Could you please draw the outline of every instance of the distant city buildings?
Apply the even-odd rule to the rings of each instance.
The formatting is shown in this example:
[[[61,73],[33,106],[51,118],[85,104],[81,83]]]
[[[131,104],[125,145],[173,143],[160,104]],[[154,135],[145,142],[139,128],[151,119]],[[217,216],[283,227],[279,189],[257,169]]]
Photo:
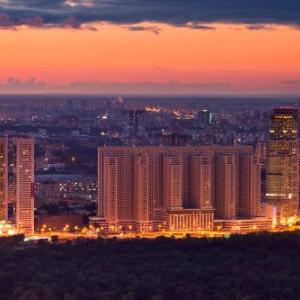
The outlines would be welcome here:
[[[97,201],[97,177],[81,175],[57,174],[37,175],[35,179],[35,200],[36,208],[39,208],[44,205],[54,204],[58,204],[61,202],[70,203],[79,203],[83,205],[93,202],[96,203]]]
[[[298,110],[293,108],[280,108],[278,109],[274,109],[270,118],[269,137],[267,145],[266,168],[266,191],[265,198],[266,202],[273,204],[277,209],[278,223],[283,224],[295,223],[299,207],[299,154],[297,137],[298,139]]]
[[[40,232],[45,227],[58,230],[74,229],[80,226],[87,226],[87,220],[91,215],[91,227],[114,233],[123,232],[141,233],[164,232],[197,232],[214,230],[235,232],[268,229],[272,226],[294,224],[297,220],[299,200],[298,110],[293,108],[277,108],[270,114],[268,100],[251,102],[234,100],[188,99],[126,99],[88,99],[83,96],[50,101],[6,102],[0,114],[0,124],[6,136],[27,136],[35,139],[37,158],[33,158],[33,140],[29,138],[0,138],[0,219],[7,219],[18,228],[19,232],[33,233],[34,213],[35,206],[35,228]]]
[[[211,112],[205,109],[204,109],[198,112],[198,117],[199,125],[203,127],[204,127],[208,126],[212,124],[212,117],[213,117]]]
[[[223,220],[251,219],[259,216],[261,196],[260,191],[260,163],[252,147],[246,146],[221,147],[206,146],[187,147],[99,147],[98,164],[99,183],[98,224],[109,231],[122,231],[149,232],[165,230],[172,231],[183,231],[212,230],[214,226],[214,219]]]

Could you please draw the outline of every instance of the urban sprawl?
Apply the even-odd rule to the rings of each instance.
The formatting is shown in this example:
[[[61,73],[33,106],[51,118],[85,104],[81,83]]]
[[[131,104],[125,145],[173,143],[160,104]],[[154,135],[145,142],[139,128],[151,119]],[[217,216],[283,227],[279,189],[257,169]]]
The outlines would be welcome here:
[[[25,234],[28,238],[56,235],[62,238],[116,236],[125,238],[167,236],[182,236],[188,234],[199,236],[223,236],[227,234],[263,231],[294,230],[298,226],[299,195],[298,101],[294,100],[286,103],[279,100],[235,99],[183,99],[153,98],[92,97],[42,96],[31,99],[15,96],[15,100],[0,98],[0,129],[3,133],[0,142],[0,235]]]

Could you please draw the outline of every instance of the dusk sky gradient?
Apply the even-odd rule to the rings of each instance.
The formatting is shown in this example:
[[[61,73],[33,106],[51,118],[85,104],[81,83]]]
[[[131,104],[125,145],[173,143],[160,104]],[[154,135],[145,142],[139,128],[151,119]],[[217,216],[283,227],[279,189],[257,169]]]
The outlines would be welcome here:
[[[300,92],[300,4],[295,1],[216,0],[182,1],[154,1],[139,0],[83,1],[0,0],[0,45],[1,49],[0,64],[0,93],[40,92],[125,93],[182,93],[205,94],[296,94]]]

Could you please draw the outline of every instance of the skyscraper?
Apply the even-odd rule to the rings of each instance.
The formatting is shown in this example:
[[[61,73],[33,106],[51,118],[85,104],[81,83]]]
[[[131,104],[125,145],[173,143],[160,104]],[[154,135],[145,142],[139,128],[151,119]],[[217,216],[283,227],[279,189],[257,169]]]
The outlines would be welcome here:
[[[7,207],[8,187],[8,164],[7,160],[8,148],[7,150],[8,145],[7,138],[5,137],[1,137],[0,140],[0,220],[8,219],[7,218]]]
[[[136,205],[134,205],[134,219],[136,219],[136,224],[137,230],[141,231],[146,232],[153,226],[152,222],[153,218],[153,204],[150,200],[150,188],[151,184],[150,179],[150,159],[148,155],[142,155],[138,156],[134,162],[134,172],[139,179],[134,182],[134,190],[135,194],[134,197],[136,200]]]
[[[16,201],[16,218],[17,228],[19,232],[23,233],[30,234],[34,232],[34,140],[30,138],[14,138],[15,150],[15,159]]]
[[[251,218],[255,217],[259,214],[261,201],[261,172],[260,159],[259,155],[241,155],[239,161],[239,198],[238,215],[242,217]]]
[[[216,218],[225,219],[233,219],[237,217],[239,189],[238,182],[238,176],[239,156],[231,154],[221,154],[216,157],[215,177],[216,175],[215,186],[215,192],[216,196],[215,198]]]
[[[207,155],[199,155],[191,157],[190,183],[190,203],[193,208],[211,208],[213,205],[213,199],[214,183],[213,179],[214,171],[214,157],[211,155],[205,154]]]
[[[280,108],[278,109],[274,109],[270,119],[269,134],[269,139],[267,145],[266,174],[266,191],[265,198],[266,202],[270,203],[276,206],[277,210],[277,222],[283,224],[292,223],[295,221],[298,210],[299,194],[298,196],[299,188],[298,146],[297,138],[298,132],[298,110],[293,108]]]
[[[200,126],[209,126],[212,122],[212,113],[209,111],[205,109],[199,112],[198,113],[198,121]]]
[[[163,178],[162,176],[163,184],[163,191],[164,207],[168,209],[179,209],[183,207],[183,157],[180,155],[167,155],[163,157]]]

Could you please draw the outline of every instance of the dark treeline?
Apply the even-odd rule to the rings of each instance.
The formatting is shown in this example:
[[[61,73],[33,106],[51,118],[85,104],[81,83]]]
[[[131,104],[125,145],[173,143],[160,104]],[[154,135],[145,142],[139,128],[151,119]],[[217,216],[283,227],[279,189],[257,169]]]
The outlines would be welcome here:
[[[147,299],[159,300],[166,299],[216,299],[236,300],[269,299],[300,299],[300,233],[255,234],[244,236],[234,236],[229,239],[200,239],[188,238],[179,240],[175,239],[159,238],[152,240],[137,239],[133,240],[77,240],[75,244],[71,242],[51,245],[40,242],[37,247],[25,249],[17,245],[19,237],[0,240],[0,299],[16,299],[27,300],[44,299],[51,300],[60,299],[64,300],[87,299],[120,299],[124,300]]]

